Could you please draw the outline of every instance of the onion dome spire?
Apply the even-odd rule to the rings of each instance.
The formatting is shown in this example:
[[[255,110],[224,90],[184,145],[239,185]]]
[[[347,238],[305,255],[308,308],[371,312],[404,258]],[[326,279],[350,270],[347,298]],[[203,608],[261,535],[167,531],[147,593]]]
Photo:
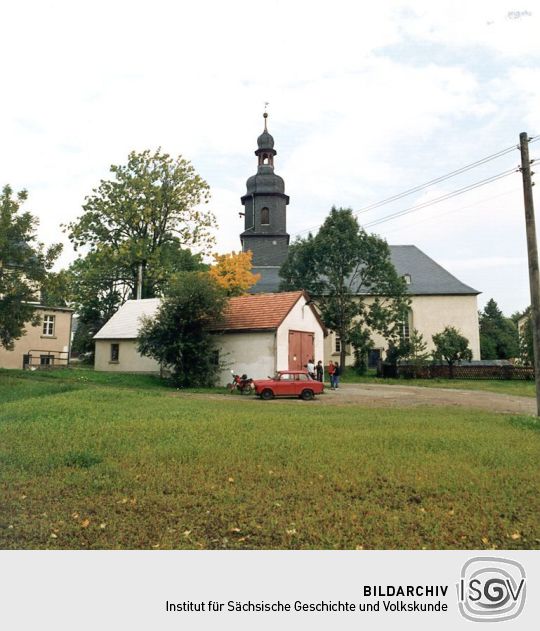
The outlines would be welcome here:
[[[264,129],[262,134],[258,137],[257,142],[258,148],[255,152],[259,159],[258,164],[260,166],[266,165],[267,166],[273,167],[273,158],[277,153],[274,148],[274,139],[268,131],[267,126],[268,112],[265,110],[263,114],[264,124]]]

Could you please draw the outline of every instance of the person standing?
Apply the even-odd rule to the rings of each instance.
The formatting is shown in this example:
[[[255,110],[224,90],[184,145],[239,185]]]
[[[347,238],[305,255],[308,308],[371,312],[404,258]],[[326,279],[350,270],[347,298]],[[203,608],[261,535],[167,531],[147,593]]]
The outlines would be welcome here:
[[[334,388],[337,389],[339,388],[339,378],[341,374],[341,370],[340,366],[338,362],[334,362],[334,371],[333,375],[334,379]]]
[[[335,389],[334,384],[334,375],[335,369],[334,362],[329,360],[328,371],[330,382],[330,386],[333,391]]]
[[[323,382],[324,368],[321,360],[319,360],[316,366],[316,377],[318,381]]]
[[[313,359],[309,359],[306,367],[309,375],[314,381],[315,379],[315,366],[314,361]]]

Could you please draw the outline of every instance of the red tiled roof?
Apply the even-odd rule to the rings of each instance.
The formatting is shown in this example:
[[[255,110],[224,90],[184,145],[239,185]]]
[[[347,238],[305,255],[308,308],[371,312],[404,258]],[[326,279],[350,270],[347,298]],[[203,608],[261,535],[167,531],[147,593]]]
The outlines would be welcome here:
[[[231,298],[225,311],[222,321],[212,326],[212,330],[260,330],[277,329],[302,295],[302,291],[247,295]]]

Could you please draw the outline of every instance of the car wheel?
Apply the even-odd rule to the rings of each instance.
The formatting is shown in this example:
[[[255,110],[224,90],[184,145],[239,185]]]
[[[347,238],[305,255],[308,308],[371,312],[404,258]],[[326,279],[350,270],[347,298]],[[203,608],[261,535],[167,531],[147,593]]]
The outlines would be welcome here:
[[[314,392],[310,389],[304,389],[301,394],[301,398],[304,400],[312,400],[314,397]]]
[[[274,394],[273,394],[272,390],[271,390],[267,388],[262,391],[260,395],[261,399],[266,400],[270,400],[274,398]]]

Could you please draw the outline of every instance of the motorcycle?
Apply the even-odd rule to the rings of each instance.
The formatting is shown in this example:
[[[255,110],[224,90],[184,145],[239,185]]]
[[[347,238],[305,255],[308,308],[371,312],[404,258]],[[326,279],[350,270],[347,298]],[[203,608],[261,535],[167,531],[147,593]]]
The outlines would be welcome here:
[[[236,374],[231,369],[232,378],[232,382],[227,385],[227,389],[231,392],[238,390],[242,394],[250,394],[254,391],[255,387],[253,383],[253,379],[248,378],[247,374],[240,375]]]

